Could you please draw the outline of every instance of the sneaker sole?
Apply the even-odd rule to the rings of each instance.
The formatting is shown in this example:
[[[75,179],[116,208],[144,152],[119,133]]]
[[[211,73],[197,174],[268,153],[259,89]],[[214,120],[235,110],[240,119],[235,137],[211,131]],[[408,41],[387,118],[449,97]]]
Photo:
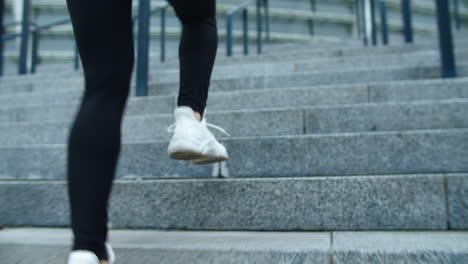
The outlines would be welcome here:
[[[189,141],[179,140],[172,140],[169,145],[168,148],[168,156],[173,159],[178,160],[190,160],[204,158],[201,148],[197,145]]]
[[[195,164],[207,164],[211,163],[220,162],[228,159],[229,158],[221,157],[204,157],[206,158],[196,159],[192,160],[192,163]]]

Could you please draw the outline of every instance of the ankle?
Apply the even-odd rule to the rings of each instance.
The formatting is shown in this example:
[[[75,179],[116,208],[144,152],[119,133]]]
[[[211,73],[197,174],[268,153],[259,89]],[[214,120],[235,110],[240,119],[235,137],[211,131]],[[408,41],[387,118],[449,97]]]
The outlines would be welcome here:
[[[201,121],[201,116],[199,112],[194,111],[196,119],[199,121]]]

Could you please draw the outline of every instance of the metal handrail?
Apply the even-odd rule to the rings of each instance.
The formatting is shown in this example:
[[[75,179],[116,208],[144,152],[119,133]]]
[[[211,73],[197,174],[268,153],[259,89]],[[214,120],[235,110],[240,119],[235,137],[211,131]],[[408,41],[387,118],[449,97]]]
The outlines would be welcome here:
[[[376,4],[375,0],[355,0],[356,20],[356,24],[358,28],[358,37],[362,38],[364,46],[368,46],[370,42],[373,46],[377,45],[377,32],[376,17],[375,13],[377,4]],[[370,16],[368,19],[370,20],[370,28],[368,28],[367,17],[368,11]],[[386,12],[386,8],[382,11]],[[370,29],[370,37],[368,32]]]
[[[242,11],[243,27],[243,41],[244,55],[248,55],[248,22],[247,18],[248,6],[249,5],[251,1],[249,1],[231,10],[226,13],[226,44],[227,56],[231,56],[232,54],[232,21],[233,16],[237,14],[238,12]]]
[[[21,33],[17,33],[4,35],[3,14],[3,0],[0,0],[1,1],[0,20],[0,31],[1,37],[0,42],[0,75],[4,74],[3,73],[3,44],[5,40],[10,40],[19,37],[21,38],[19,55],[18,72],[20,74],[27,74],[27,59],[29,35],[31,32],[31,24],[37,28],[37,25],[33,22],[29,20],[31,11],[31,0],[23,0],[22,21],[20,22],[15,22],[7,24],[8,26],[20,24],[22,28]],[[36,29],[32,30],[35,31]]]
[[[38,60],[39,54],[39,49],[40,35],[42,31],[50,29],[54,27],[71,23],[71,19],[70,18],[66,18],[60,20],[48,23],[40,26],[36,26],[36,27],[33,31],[32,42],[31,67],[30,71],[31,73],[35,73],[36,72],[37,64],[39,64],[39,58]],[[79,69],[79,57],[77,45],[75,40],[74,59],[74,69],[77,70]]]
[[[454,8],[454,14],[455,26],[458,31],[462,30],[461,29],[461,25],[460,10],[460,6],[459,0],[453,0]]]
[[[442,78],[452,78],[457,76],[456,65],[454,50],[452,31],[450,5],[451,1],[443,0],[434,0],[436,5],[436,11],[438,31],[440,57],[441,59],[441,64],[440,69]],[[406,43],[413,43],[414,38],[413,33],[411,7],[411,0],[401,0],[401,13],[402,17],[404,38]],[[358,27],[359,37],[362,37],[364,41],[364,45],[368,44],[368,39],[365,17],[365,2],[371,3],[371,13],[375,12],[372,7],[373,0],[355,0],[356,9],[356,23]],[[386,4],[385,0],[379,0],[380,2],[382,37],[382,42],[384,45],[388,44],[388,32]],[[455,9],[452,13],[455,18],[455,26],[457,30],[460,27],[457,23],[458,1],[454,1]],[[375,29],[375,21],[371,21],[371,26]]]
[[[21,36],[23,34],[20,32],[16,33],[10,33],[4,34],[3,33],[2,38],[0,41],[6,41],[14,39]],[[21,25],[23,23],[21,22],[11,22],[3,25],[4,29],[5,28],[17,25]],[[37,25],[34,21],[30,21],[29,24],[32,25],[33,28],[37,27]],[[30,29],[30,33],[31,32],[35,29]]]
[[[378,29],[375,17],[377,6],[379,10],[380,20],[381,42],[384,46],[389,44],[389,30],[388,21],[387,0],[355,0],[356,23],[358,32],[358,38],[363,40],[363,45],[368,46],[370,42],[373,46],[377,45],[377,41]],[[411,19],[411,12],[409,2],[409,0],[402,0],[401,5],[402,8],[403,32],[408,43],[412,42],[413,34]],[[370,29],[367,28],[368,25],[366,12],[370,11]],[[380,1],[377,3],[374,1]]]
[[[442,78],[450,78],[457,77],[456,63],[455,58],[453,40],[451,23],[450,14],[449,1],[445,0],[435,0],[436,4],[437,16],[438,31],[441,63],[440,69]]]
[[[4,0],[0,0],[0,76],[4,75],[3,74],[3,60],[4,42],[3,38],[4,34],[4,11],[4,6],[5,8]]]
[[[40,35],[42,31],[50,29],[54,27],[71,23],[71,18],[66,18],[61,20],[55,21],[41,26],[37,26],[33,32],[32,47],[31,73],[36,73],[37,64],[39,64],[38,54],[40,38]],[[161,55],[161,61],[165,61],[165,32],[164,27],[165,21],[165,15],[166,9],[168,5],[166,4],[157,7],[150,11],[150,14],[157,13],[155,12],[162,11],[162,24],[161,45],[162,50]],[[74,69],[77,70],[79,69],[79,58],[78,49],[75,41],[74,58]],[[134,15],[132,19],[132,25],[138,20],[138,15]]]
[[[377,31],[376,20],[375,11],[376,7],[375,0],[370,0],[369,3],[370,1],[371,18],[370,16],[372,26],[371,33],[372,46],[373,45],[377,45]]]
[[[413,38],[414,40],[413,34],[412,19],[411,4],[411,0],[401,0],[401,9],[403,22],[404,28],[404,32],[405,42],[408,43],[413,43]]]
[[[160,11],[161,11],[161,25],[160,44],[161,46],[160,61],[163,62],[166,60],[166,19],[167,9],[169,6],[168,2],[158,6],[150,10],[149,14],[152,15]],[[132,18],[132,27],[134,27],[135,23],[138,19],[138,14],[134,14]]]
[[[232,38],[233,24],[233,17],[238,13],[242,12],[243,29],[243,47],[244,55],[248,55],[248,47],[249,43],[248,36],[248,9],[250,4],[255,3],[256,7],[256,14],[257,36],[257,52],[259,55],[262,51],[262,24],[261,9],[263,6],[265,17],[265,23],[266,41],[269,42],[270,40],[270,32],[269,9],[269,5],[268,0],[250,0],[246,2],[233,8],[226,13],[226,50],[227,56],[232,56],[233,36]]]
[[[389,43],[388,23],[387,18],[387,8],[385,0],[380,0],[380,6],[379,4],[380,14],[381,28],[382,40],[382,44],[384,45],[388,45]]]
[[[21,25],[22,24],[21,20],[20,22],[13,22],[7,23],[3,25],[4,28],[13,26],[17,25]],[[36,23],[34,21],[30,21],[30,25],[31,24],[35,25]]]
[[[3,74],[3,70],[4,52],[4,43],[7,41],[13,40],[17,38],[19,38],[23,36],[23,35],[22,31],[17,33],[10,33],[4,34],[6,33],[1,34],[0,45],[0,76],[4,75]],[[5,33],[5,28],[17,25],[21,25],[23,23],[21,22],[11,22],[3,25],[3,29]],[[29,25],[30,25],[34,28],[38,25],[34,22],[29,20]],[[34,29],[29,28],[29,32],[32,32]]]
[[[139,0],[139,9],[138,14],[134,21],[138,20],[137,54],[136,67],[136,76],[135,80],[136,84],[136,96],[146,96],[148,93],[148,78],[149,56],[150,34],[150,22],[151,14],[156,12],[161,11],[161,48],[160,57],[161,61],[165,61],[166,39],[165,35],[166,21],[166,12],[169,5],[168,2],[153,9],[150,6],[150,0]]]

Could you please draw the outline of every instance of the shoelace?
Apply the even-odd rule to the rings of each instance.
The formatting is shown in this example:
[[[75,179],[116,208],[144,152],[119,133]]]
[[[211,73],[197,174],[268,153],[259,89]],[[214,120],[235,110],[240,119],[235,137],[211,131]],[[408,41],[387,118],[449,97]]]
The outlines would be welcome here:
[[[207,126],[215,128],[222,132],[228,136],[231,136],[226,130],[216,125],[209,123],[206,122],[204,118],[203,120],[203,123]],[[167,126],[167,132],[171,133],[172,132],[176,129],[175,128],[176,123],[171,124],[168,128]]]

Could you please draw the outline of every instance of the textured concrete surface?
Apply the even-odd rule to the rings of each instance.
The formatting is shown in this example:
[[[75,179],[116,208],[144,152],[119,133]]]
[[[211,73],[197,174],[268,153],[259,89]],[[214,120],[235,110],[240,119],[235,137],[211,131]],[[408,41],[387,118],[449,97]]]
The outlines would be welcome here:
[[[79,106],[79,101],[74,99],[64,104],[64,102],[45,104],[44,103],[20,105],[15,104],[7,107],[0,107],[0,122],[36,122],[40,121],[71,120],[74,118]],[[174,96],[152,96],[150,97],[133,97],[129,98],[125,111],[125,115],[133,115],[152,114],[163,113],[167,114],[172,112],[176,104],[176,100]],[[28,96],[23,94],[24,99],[27,100]]]
[[[48,226],[61,226],[69,224],[69,220],[70,216],[69,211],[69,200],[67,194],[67,186],[65,182],[17,182],[1,181],[0,186],[1,190],[0,194],[2,205],[0,208],[0,225],[25,225]]]
[[[149,230],[109,230],[109,242],[112,246],[116,254],[116,262],[129,263],[233,263],[328,263],[329,256],[330,234],[325,232],[310,233],[306,232],[213,232],[167,231]],[[43,250],[52,253],[50,257],[44,254],[35,263],[49,263],[44,260],[56,261],[55,257],[61,256],[66,259],[68,253],[66,249],[70,248],[72,235],[70,228],[50,229],[42,229],[22,228],[20,229],[7,229],[0,234],[0,243],[3,250],[20,251],[31,248],[35,251]],[[11,260],[18,259],[16,255],[10,255]],[[29,242],[25,244],[21,239],[28,238]],[[39,241],[39,238],[48,238],[47,241]],[[24,256],[29,257],[30,253]]]
[[[226,57],[224,52],[218,54],[216,61],[217,68],[225,65],[263,62],[282,61],[292,61],[305,58],[303,57],[319,58],[350,57],[368,55],[372,57],[394,53],[406,53],[408,54],[417,53],[421,51],[438,52],[437,42],[434,38],[426,42],[421,41],[417,42],[413,45],[397,44],[393,43],[391,46],[383,47],[382,46],[363,48],[360,42],[356,44],[331,43],[324,45],[314,46],[314,44],[299,43],[289,44],[276,44],[285,46],[288,48],[276,48],[272,46],[265,47],[263,55],[258,56],[255,54],[245,57],[238,52],[234,54],[234,57]],[[159,63],[158,59],[155,55],[150,62],[150,69],[154,73],[161,69],[174,69],[178,68],[178,57],[170,58],[163,64]],[[70,74],[70,64],[67,64],[65,70],[63,66],[59,69],[49,68],[49,70],[40,70],[41,74],[50,74],[50,72],[65,73],[72,76],[77,74]],[[466,46],[467,39],[455,39],[455,43],[459,46],[458,51],[462,51],[461,47]],[[4,79],[9,82],[10,80],[17,81],[14,75],[7,75]],[[24,78],[25,81],[34,79],[34,74],[30,77]],[[223,49],[220,46],[219,50]],[[42,64],[39,68],[43,67]],[[7,82],[1,82],[4,84]]]
[[[421,65],[406,65],[403,67],[399,65],[370,66],[366,65],[363,66],[355,65],[347,67],[336,67],[333,69],[323,69],[299,71],[291,73],[278,71],[273,69],[274,74],[261,71],[256,74],[253,70],[248,71],[249,75],[242,73],[238,76],[235,74],[211,80],[210,91],[226,91],[256,89],[281,88],[288,87],[332,84],[351,83],[359,83],[377,81],[408,80],[414,79],[435,78],[439,77],[439,68],[438,63],[427,64]],[[79,99],[83,91],[83,84],[78,84],[74,85],[65,82],[61,84],[46,84],[38,83],[33,85],[47,87],[48,91],[30,94],[31,93],[24,93],[13,95],[0,96],[0,101],[4,107],[16,104],[27,105],[60,103],[76,101]],[[173,80],[159,80],[155,82],[150,82],[148,91],[150,95],[174,95],[178,94],[179,88],[179,81],[175,79]],[[458,65],[460,76],[466,76],[463,72],[467,72],[468,64],[460,62]],[[62,89],[63,86],[72,87],[77,87],[72,89],[68,88]],[[50,89],[56,86],[55,90]]]
[[[464,172],[468,170],[468,131],[464,129],[450,129],[448,130],[426,130],[416,131],[328,134],[296,136],[266,137],[259,138],[253,137],[248,137],[233,139],[228,138],[222,140],[229,152],[230,159],[223,162],[226,166],[221,166],[222,175],[233,177],[260,177],[318,175],[390,174],[411,173]]]
[[[207,110],[223,111],[266,108],[293,107],[324,105],[349,104],[365,102],[403,102],[408,101],[468,98],[468,78],[459,78],[452,80],[418,80],[383,82],[373,82],[369,84],[333,85],[316,85],[305,87],[285,87],[237,91],[215,92],[210,93],[207,104]],[[78,101],[71,101],[65,104],[13,105],[8,107],[0,106],[0,122],[33,122],[39,120],[65,120],[72,119],[78,106]],[[176,104],[176,95],[160,96],[131,97],[126,107],[126,115],[137,115],[163,113],[171,113]],[[23,95],[21,100],[27,100],[28,96]]]
[[[215,93],[210,94],[207,104],[207,112],[211,110],[236,110],[281,107],[305,106],[309,105],[332,104],[353,103],[366,102],[367,98],[367,89],[365,85],[354,85],[352,86],[343,86],[310,88],[268,89],[257,91],[227,92]],[[9,107],[0,107],[0,120],[4,122],[32,121],[43,120],[64,120],[71,119],[76,111],[78,106],[78,102],[70,102],[67,104],[55,105],[49,104],[21,106],[17,105]],[[151,96],[147,97],[130,98],[126,108],[125,115],[132,115],[153,114],[162,113],[171,114],[176,104],[176,96]]]
[[[151,183],[147,182],[140,184],[122,184],[115,186],[115,197],[133,197],[123,200],[116,198],[113,203],[112,220],[117,225],[143,227],[156,225],[160,228],[173,228],[248,229],[283,230],[310,229],[315,230],[328,229],[446,229],[446,219],[441,178],[420,176],[410,177],[374,177],[309,178],[249,179],[212,180],[192,181],[188,184],[180,181],[169,184],[161,188],[157,185],[150,187]],[[142,191],[142,184],[148,184],[147,190]],[[143,211],[139,208],[152,208]]]
[[[464,99],[454,99],[445,101],[406,102],[390,103],[376,103],[347,106],[339,106],[317,107],[305,110],[305,133],[336,133],[366,131],[396,131],[426,129],[461,128],[468,128],[468,102]]]
[[[346,49],[324,50],[301,51],[295,50],[291,53],[282,52],[274,56],[266,55],[252,56],[227,59],[225,64],[220,62],[224,59],[218,57],[213,71],[213,79],[221,77],[226,73],[230,73],[237,74],[241,73],[248,75],[255,73],[271,74],[271,71],[278,68],[282,69],[283,74],[297,70],[296,62],[305,62],[309,65],[323,64],[343,60],[347,62],[361,58],[361,60],[374,60],[380,56],[388,56],[401,57],[403,54],[393,54],[390,49],[372,48],[366,50],[360,47],[354,50],[355,56],[347,58],[343,53]],[[1,85],[6,87],[2,93],[34,92],[49,91],[53,90],[58,91],[69,88],[74,86],[79,87],[83,86],[83,75],[75,73],[62,76],[67,78],[44,78],[44,74],[36,75],[30,75],[23,78],[13,78],[5,77],[0,80]],[[164,82],[163,78],[178,72],[178,61],[176,61],[174,67],[169,67],[168,63],[161,65],[155,66],[150,73],[150,79],[154,81]],[[412,47],[403,47],[405,51],[409,51],[409,55],[416,55],[422,52]],[[435,53],[438,50],[425,50],[425,52]],[[304,61],[305,58],[315,58],[311,60]],[[238,64],[243,62],[240,68]],[[61,71],[56,70],[59,75]],[[386,65],[381,63],[380,65]],[[58,77],[56,73],[55,77]]]
[[[468,95],[468,84],[464,82],[468,80],[466,77],[445,82],[441,80],[421,80],[417,82],[407,81],[386,83],[388,84],[380,83],[370,83],[368,87],[369,89],[369,101],[376,102],[402,101],[417,100],[418,97],[422,100],[457,98],[466,98]]]
[[[447,264],[462,264],[468,262],[468,241],[467,232],[358,232],[333,232],[333,263],[348,264],[373,263],[394,264],[412,263],[419,264],[430,264],[434,263]]]
[[[113,227],[179,229],[211,229],[238,230],[242,229],[263,230],[316,230],[417,229],[447,229],[447,214],[445,206],[445,195],[443,175],[417,175],[377,176],[336,177],[259,178],[241,179],[188,179],[124,181],[118,181],[114,184],[110,202],[110,219]],[[68,199],[66,195],[66,181],[38,181],[34,182],[2,181],[0,185],[0,201],[3,201],[0,210],[0,225],[15,225],[42,226],[47,225],[62,226],[68,223]]]
[[[266,111],[208,112],[205,115],[207,122],[216,124],[227,130],[230,135],[235,136],[285,135],[298,134],[302,134],[303,130],[303,121],[302,119],[303,111],[294,109],[275,109]],[[32,144],[62,144],[66,143],[72,120],[49,122],[18,123],[0,124],[0,146],[14,146]],[[123,142],[138,142],[152,140],[169,140],[172,134],[167,132],[166,128],[175,121],[172,114],[159,114],[157,115],[126,115],[122,127],[122,138]],[[218,130],[210,128],[216,136],[220,134]],[[272,126],[278,127],[272,131]]]
[[[394,66],[404,65],[409,66],[428,66],[440,63],[440,52],[436,50],[430,51],[423,51],[407,54],[403,53],[397,54],[385,54],[374,56],[367,54],[358,56],[305,59],[298,58],[298,60],[290,61],[257,63],[238,65],[221,66],[215,65],[212,75],[212,80],[227,78],[261,75],[273,75],[279,73],[284,74],[290,72],[335,70],[340,69],[369,67]],[[150,76],[150,81],[162,82],[179,81],[179,70],[169,70],[161,71],[152,72]],[[458,63],[464,63],[462,59],[468,57],[468,50],[461,50],[456,53],[457,58],[462,58]]]
[[[316,175],[396,174],[401,173],[425,173],[464,172],[468,170],[468,129],[445,129],[443,130],[426,130],[387,132],[371,132],[280,136],[244,137],[228,137],[220,139],[228,150],[229,158],[221,167],[221,174],[228,177],[270,177]],[[217,174],[217,163],[202,165],[195,165],[190,162],[170,159],[167,155],[168,140],[146,141],[123,144],[116,176],[120,178],[149,177],[157,178],[164,177],[210,177]],[[64,179],[66,151],[64,144],[56,145],[31,145],[11,147],[1,147],[0,178],[19,179]]]
[[[79,101],[82,95],[84,90],[82,85],[77,86],[76,87],[80,87],[83,89],[67,89],[47,92],[41,93],[32,93],[34,94],[26,93],[17,94],[2,96],[0,96],[0,103],[5,107],[9,107],[17,105],[25,105],[52,104],[74,102]]]
[[[430,65],[412,66],[408,65],[403,68],[400,66],[361,67],[345,68],[339,68],[332,70],[305,71],[292,73],[286,73],[275,71],[276,75],[268,74],[234,76],[211,80],[210,91],[226,91],[256,89],[277,88],[317,85],[348,83],[360,83],[368,81],[380,81],[403,80],[429,78],[434,78],[438,76],[439,72],[437,63]],[[5,96],[0,96],[0,103],[5,107],[19,104],[24,105],[51,104],[77,101],[81,98],[83,91],[82,84],[76,86],[77,88],[72,90],[68,88],[64,90],[59,90],[33,94],[27,93]],[[179,80],[150,82],[148,94],[152,95],[176,95],[179,91]],[[71,88],[72,84],[58,84],[58,88],[66,85]],[[53,85],[45,84],[35,84],[50,87]]]
[[[369,55],[372,57],[394,53],[406,53],[411,54],[423,51],[430,52],[438,51],[438,44],[435,37],[426,41],[419,41],[410,46],[403,43],[394,43],[390,46],[363,47],[361,41],[353,41],[340,40],[340,42],[334,42],[326,41],[321,43],[317,42],[277,43],[273,43],[265,47],[261,56],[251,52],[250,56],[244,56],[238,52],[234,53],[234,57],[226,57],[224,47],[219,47],[216,59],[216,63],[219,68],[225,65],[244,63],[282,61],[302,59],[305,57],[316,58],[330,58],[348,56],[358,56]],[[79,75],[71,66],[68,62],[48,65],[39,65],[40,74],[22,76],[19,78],[17,74],[3,76],[0,81],[1,85],[16,83],[26,83],[39,80],[44,76],[61,76],[75,77]],[[150,60],[150,68],[151,72],[156,72],[162,69],[177,69],[179,61],[177,57],[170,58],[162,64],[159,61],[157,56],[153,56],[154,59]],[[466,38],[457,37],[454,41],[458,52],[462,51],[468,42]],[[1,94],[5,92],[8,93],[7,90],[2,90]],[[81,67],[78,73],[82,73]]]
[[[465,175],[451,175],[447,177],[447,193],[449,217],[449,224],[451,229],[468,229],[468,177]]]
[[[127,178],[144,177],[163,178],[172,177],[176,178],[185,177],[211,177],[218,174],[218,163],[199,165],[193,164],[189,161],[175,160],[168,157],[167,152],[168,141],[153,141],[145,143],[134,143],[122,145],[120,159],[117,170],[116,178]],[[51,145],[41,145],[9,147],[0,148],[0,179],[64,179],[66,167],[66,146],[62,144]]]
[[[373,263],[462,264],[468,260],[468,232],[250,232],[242,231],[232,232],[206,231],[202,232],[145,230],[122,230],[110,229],[109,234],[109,242],[116,253],[116,262],[141,264],[158,263],[166,264],[205,263],[280,263],[308,264],[323,263]],[[8,228],[0,232],[0,252],[5,263],[24,263],[53,264],[64,263],[71,249],[72,232],[70,228]]]
[[[296,100],[298,106],[289,108],[252,109],[246,110],[220,111],[208,111],[204,114],[208,122],[218,125],[227,130],[230,135],[235,137],[246,136],[271,136],[353,132],[433,129],[468,128],[468,99],[452,99],[441,101],[421,101],[415,102],[343,105],[306,107],[299,104],[303,100]],[[0,124],[0,145],[5,147],[32,144],[64,144],[67,139],[72,120],[67,121],[45,122],[27,122]],[[141,115],[135,115],[127,114],[124,119],[122,127],[122,139],[123,143],[157,140],[169,140],[172,133],[167,132],[167,127],[174,122],[173,114]],[[213,133],[220,138],[226,136],[213,128]]]
[[[228,78],[220,80],[211,80],[210,91],[229,91],[238,90],[261,89],[291,87],[299,86],[322,85],[329,84],[358,83],[376,81],[384,81],[438,78],[439,74],[439,66],[406,67],[383,67],[342,69],[334,71],[317,72],[305,72],[285,74],[280,74],[264,76],[252,76],[240,78]],[[152,95],[169,94],[178,94],[178,82],[172,83],[150,83],[148,92]],[[460,69],[465,65],[458,65]]]
[[[216,66],[221,67],[228,65],[243,63],[264,63],[282,61],[292,61],[306,58],[331,58],[363,56],[366,55],[374,57],[382,55],[394,54],[399,53],[413,54],[422,51],[433,52],[438,50],[436,43],[424,43],[420,42],[413,45],[396,44],[386,47],[380,47],[382,46],[363,48],[362,46],[337,44],[330,44],[324,47],[314,47],[314,45],[297,43],[293,44],[280,44],[283,45],[291,45],[291,47],[280,49],[270,46],[265,48],[265,53],[260,55],[252,54],[249,56],[241,56],[237,54],[233,57],[217,56],[216,61]],[[52,78],[43,78],[41,77],[49,75],[59,76],[76,77],[80,76],[74,71],[70,71],[71,67],[62,67],[59,69],[51,69],[50,71],[39,74],[18,77],[18,75],[8,75],[1,78],[0,84],[9,86],[16,84],[20,84],[25,91],[30,91],[34,90],[34,84],[38,82],[50,83],[63,82],[59,79],[52,80]],[[179,62],[177,58],[167,60],[163,65],[156,60],[151,60],[151,67],[152,73],[158,72],[162,69],[177,69]],[[466,40],[456,41],[463,48],[467,42]],[[0,94],[9,91],[3,89]],[[79,73],[82,73],[82,69],[80,69]]]

